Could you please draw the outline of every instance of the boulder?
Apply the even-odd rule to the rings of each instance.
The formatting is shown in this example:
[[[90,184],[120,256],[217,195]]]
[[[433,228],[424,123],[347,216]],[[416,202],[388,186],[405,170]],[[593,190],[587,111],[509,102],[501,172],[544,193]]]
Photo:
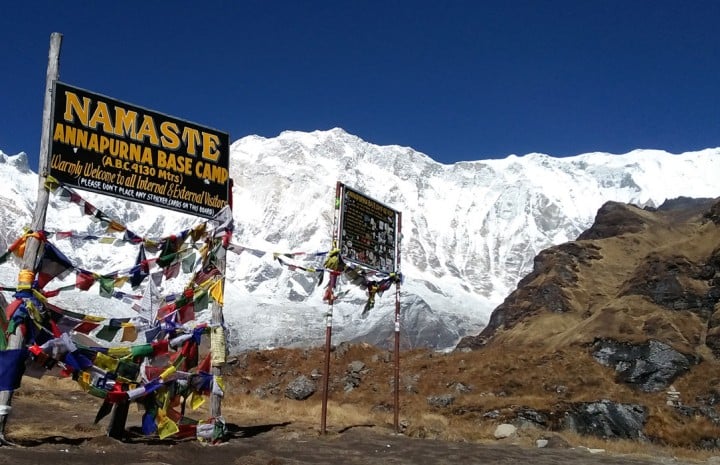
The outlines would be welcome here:
[[[305,400],[315,393],[316,387],[314,382],[304,375],[302,375],[289,382],[285,390],[285,396],[294,400]]]
[[[564,427],[578,434],[585,435],[591,435],[607,439],[645,439],[643,432],[644,425],[647,419],[647,410],[643,405],[617,403],[607,400],[596,402],[575,404],[565,415]]]
[[[683,354],[664,343],[654,340],[650,340],[642,344],[632,344],[609,339],[598,339],[593,345],[592,356],[601,364],[616,369],[616,380],[630,385],[646,392],[658,392],[667,388],[675,379],[689,370],[692,364],[697,363],[695,356]]]
[[[494,435],[495,439],[502,439],[510,437],[515,435],[517,431],[517,427],[511,424],[499,424],[495,430]]]

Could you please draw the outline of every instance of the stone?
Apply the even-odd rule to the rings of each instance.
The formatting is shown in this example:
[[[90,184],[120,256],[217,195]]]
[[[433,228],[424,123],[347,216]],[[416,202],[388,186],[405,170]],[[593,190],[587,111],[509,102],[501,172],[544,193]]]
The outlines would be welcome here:
[[[646,439],[643,432],[643,428],[647,418],[647,410],[643,405],[617,403],[607,400],[596,402],[576,404],[573,409],[567,412],[563,421],[565,428],[582,435],[592,435],[607,439]]]
[[[314,394],[316,390],[316,387],[314,382],[304,375],[302,375],[289,382],[285,391],[285,396],[294,400],[305,400]]]
[[[494,435],[495,439],[502,439],[510,437],[515,435],[518,429],[514,425],[510,424],[499,424],[495,430]]]
[[[559,449],[566,449],[571,448],[571,444],[559,435],[553,435],[547,438],[547,443],[546,448]]]
[[[428,405],[435,407],[443,408],[448,407],[454,403],[455,397],[449,394],[445,394],[438,396],[431,396],[427,398]]]
[[[361,361],[356,360],[356,361],[351,362],[348,366],[348,372],[353,373],[359,373],[365,368],[365,364]]]
[[[593,345],[593,356],[600,364],[615,368],[617,380],[630,385],[646,392],[657,392],[667,388],[676,378],[689,371],[691,364],[696,363],[696,358],[692,355],[687,355],[677,351],[665,343],[655,340],[650,340],[642,344],[633,344],[607,339],[599,339]]]

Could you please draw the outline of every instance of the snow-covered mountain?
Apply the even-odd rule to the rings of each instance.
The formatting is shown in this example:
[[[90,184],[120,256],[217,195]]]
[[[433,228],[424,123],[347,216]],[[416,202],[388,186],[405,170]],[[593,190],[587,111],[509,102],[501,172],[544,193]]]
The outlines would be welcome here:
[[[597,209],[608,199],[653,207],[672,197],[720,197],[717,175],[720,171],[720,148],[676,155],[656,150],[638,150],[622,155],[591,153],[565,158],[536,154],[445,165],[407,147],[373,145],[338,128],[328,131],[284,132],[274,139],[248,135],[231,146],[230,170],[234,183],[235,244],[266,253],[229,253],[225,294],[225,316],[234,349],[275,346],[319,344],[324,340],[327,307],[315,275],[287,268],[274,261],[271,253],[328,251],[330,247],[336,182],[340,181],[402,212],[401,270],[405,278],[400,292],[402,344],[407,347],[451,348],[463,335],[479,333],[492,311],[532,267],[534,255],[546,247],[571,240],[591,225]],[[0,153],[0,247],[5,248],[29,224],[37,190],[37,176],[28,168],[25,154],[10,156]],[[333,341],[361,340],[384,345],[393,333],[395,289],[376,299],[376,307],[363,319],[364,292],[347,283],[340,284],[349,293],[334,305]],[[123,222],[128,228],[149,238],[169,235],[196,223],[198,219],[143,205],[82,192],[92,204]],[[134,262],[136,251],[132,245],[114,246],[93,242],[64,241],[63,250],[82,268],[98,271],[127,268]],[[51,197],[46,230],[74,230],[102,234],[102,228],[73,204]],[[131,312],[125,304],[102,298],[92,291],[67,297],[68,304],[81,305],[100,314]],[[14,285],[17,272],[16,264],[8,263],[0,267],[0,284]],[[294,262],[304,266],[322,266],[322,262]]]

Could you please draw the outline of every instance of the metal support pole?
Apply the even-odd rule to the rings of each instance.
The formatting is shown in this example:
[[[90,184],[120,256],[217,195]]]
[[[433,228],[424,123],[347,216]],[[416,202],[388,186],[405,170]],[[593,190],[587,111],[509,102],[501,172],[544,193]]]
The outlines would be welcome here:
[[[400,402],[399,398],[400,386],[400,280],[396,280],[395,307],[394,336],[395,337],[394,346],[395,355],[394,392],[394,425],[396,434],[400,432],[399,423],[399,418]],[[396,242],[397,246],[396,250],[396,273],[400,276],[400,245],[402,226],[402,213],[398,211],[397,218],[397,227]]]
[[[329,392],[330,360],[332,329],[333,306],[333,302],[331,301],[328,312],[326,316],[326,327],[325,352],[323,382],[323,387],[321,419],[321,434],[326,434],[326,428],[327,408]],[[330,279],[334,288],[335,275],[331,274]]]
[[[400,283],[397,281],[396,286],[395,313],[394,332],[394,403],[394,426],[396,434],[400,432],[399,425],[399,409],[400,403],[399,399],[400,385]]]

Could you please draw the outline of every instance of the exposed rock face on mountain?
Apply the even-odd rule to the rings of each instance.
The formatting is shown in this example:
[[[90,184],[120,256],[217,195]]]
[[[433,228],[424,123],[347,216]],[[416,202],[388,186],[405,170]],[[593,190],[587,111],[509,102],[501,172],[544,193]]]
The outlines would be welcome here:
[[[599,210],[594,224],[574,241],[545,249],[535,259],[533,271],[521,280],[518,286],[492,314],[486,328],[477,336],[462,339],[457,348],[479,348],[492,339],[503,340],[516,338],[515,329],[544,320],[564,321],[562,325],[552,329],[552,341],[571,343],[588,343],[599,337],[622,335],[624,340],[639,342],[653,336],[692,354],[701,344],[713,349],[713,320],[720,292],[720,227],[711,219],[720,202],[715,199],[686,199],[667,203],[658,208],[643,208],[609,201]],[[544,338],[548,335],[538,331],[538,337]]]
[[[600,209],[594,224],[575,241],[546,249],[536,257],[533,270],[492,314],[489,323],[478,336],[462,338],[457,349],[484,351],[491,347],[543,353],[587,354],[598,364],[612,369],[614,384],[628,388],[635,394],[619,396],[624,400],[631,398],[636,401],[628,410],[632,415],[617,415],[621,405],[606,401],[603,408],[579,409],[579,404],[555,407],[542,415],[565,418],[565,425],[580,432],[612,437],[646,438],[648,408],[658,400],[642,395],[667,391],[675,396],[674,383],[685,393],[684,404],[676,399],[668,400],[675,416],[698,415],[717,428],[720,418],[716,407],[720,368],[720,223],[718,219],[719,199],[676,199],[655,208],[642,209],[632,205],[609,202]],[[605,392],[613,392],[620,388],[606,387]],[[587,425],[605,425],[595,430]]]

